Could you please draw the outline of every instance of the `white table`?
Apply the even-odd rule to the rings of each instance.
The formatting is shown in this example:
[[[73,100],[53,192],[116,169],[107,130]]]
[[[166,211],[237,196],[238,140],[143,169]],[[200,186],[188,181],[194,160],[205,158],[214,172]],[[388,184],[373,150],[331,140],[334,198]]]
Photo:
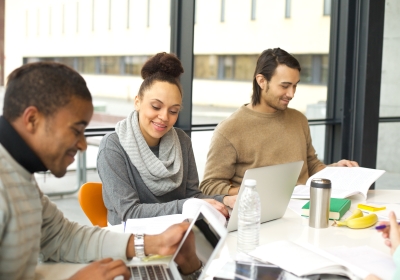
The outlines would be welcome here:
[[[353,247],[367,245],[387,254],[390,254],[389,250],[384,244],[381,235],[372,228],[354,230],[346,227],[335,227],[331,226],[325,229],[316,229],[308,227],[308,219],[301,216],[288,208],[284,216],[280,219],[262,224],[260,235],[260,245],[280,240],[290,240],[296,242],[306,242],[311,244],[320,248],[326,248],[343,245]],[[39,265],[36,270],[39,276],[37,279],[65,279],[72,275],[85,265],[81,264],[51,263],[51,264],[44,263]],[[370,190],[368,194],[367,202],[372,203],[400,203],[400,190]],[[236,254],[237,236],[237,232],[233,232],[228,234],[225,246],[221,253],[221,258],[234,258]],[[356,208],[357,203],[366,202],[361,195],[350,197],[352,201],[352,208]],[[122,231],[122,226],[111,227],[111,230]]]
[[[352,229],[345,227],[338,227],[330,226],[325,229],[315,229],[308,226],[308,218],[302,217],[288,208],[284,216],[280,219],[262,224],[260,231],[260,245],[266,244],[275,241],[284,239],[302,243],[306,242],[321,248],[343,245],[351,247],[361,246],[366,244],[378,250],[385,252],[389,252],[388,248],[383,244],[383,240],[380,234],[372,228],[364,229]],[[369,203],[387,202],[394,203],[400,203],[400,191],[382,191],[369,191],[368,198]],[[229,249],[230,254],[233,256],[236,252],[237,232],[233,232],[228,235],[226,244]],[[365,201],[362,196],[351,196],[352,204],[352,209],[356,208],[357,204]]]

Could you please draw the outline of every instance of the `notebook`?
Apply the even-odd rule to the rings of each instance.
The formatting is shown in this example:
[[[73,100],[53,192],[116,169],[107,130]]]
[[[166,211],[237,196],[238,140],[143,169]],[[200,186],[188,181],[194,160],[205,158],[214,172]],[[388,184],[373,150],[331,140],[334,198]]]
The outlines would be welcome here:
[[[127,264],[131,272],[131,280],[142,279],[167,279],[171,280],[176,279],[182,279],[175,262],[177,256],[191,229],[194,232],[195,238],[196,253],[198,257],[202,262],[204,266],[203,270],[198,279],[203,279],[209,266],[213,259],[217,257],[222,247],[227,235],[227,230],[217,219],[214,214],[210,212],[210,210],[202,206],[196,216],[192,221],[186,233],[176,251],[170,261],[153,261]]]
[[[238,209],[240,198],[244,189],[244,183],[246,179],[255,179],[257,182],[256,188],[260,196],[261,204],[261,223],[281,218],[284,214],[286,210],[303,165],[304,161],[297,161],[288,163],[270,166],[261,167],[252,169],[248,169],[245,173],[237,198],[237,202],[232,210],[227,226],[228,232],[237,230],[238,226]]]

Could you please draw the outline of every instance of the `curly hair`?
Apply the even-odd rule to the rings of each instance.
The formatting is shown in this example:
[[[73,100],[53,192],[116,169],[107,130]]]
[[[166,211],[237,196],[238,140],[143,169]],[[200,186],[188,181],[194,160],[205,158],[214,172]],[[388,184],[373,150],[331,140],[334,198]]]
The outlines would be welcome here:
[[[142,68],[141,75],[144,80],[141,85],[138,94],[139,97],[142,98],[145,91],[151,87],[156,81],[167,82],[176,85],[179,89],[179,90],[182,97],[182,90],[179,78],[184,71],[181,63],[177,56],[173,54],[169,54],[165,52],[161,52],[163,53],[158,53],[147,61]]]

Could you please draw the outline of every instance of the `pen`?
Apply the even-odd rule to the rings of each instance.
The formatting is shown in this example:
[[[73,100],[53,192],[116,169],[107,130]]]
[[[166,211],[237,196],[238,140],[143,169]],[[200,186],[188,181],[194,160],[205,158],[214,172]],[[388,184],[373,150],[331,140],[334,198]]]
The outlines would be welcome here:
[[[378,225],[380,226],[376,226],[375,229],[380,230],[384,229],[388,227],[390,227],[390,225]],[[400,225],[400,222],[397,223]]]

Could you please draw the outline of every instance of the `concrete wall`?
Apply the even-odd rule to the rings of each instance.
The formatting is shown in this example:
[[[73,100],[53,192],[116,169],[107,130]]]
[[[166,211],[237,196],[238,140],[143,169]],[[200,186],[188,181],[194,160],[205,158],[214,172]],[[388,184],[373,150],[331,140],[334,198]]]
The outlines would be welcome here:
[[[397,52],[400,48],[400,2],[397,0],[386,0],[384,38],[383,50],[382,73],[381,93],[380,116],[383,117],[400,116],[400,95],[399,91],[400,85],[400,76],[399,72],[400,58]],[[400,123],[384,123],[379,125],[377,168],[387,170],[385,171],[400,173],[400,150],[399,146],[400,140]]]

